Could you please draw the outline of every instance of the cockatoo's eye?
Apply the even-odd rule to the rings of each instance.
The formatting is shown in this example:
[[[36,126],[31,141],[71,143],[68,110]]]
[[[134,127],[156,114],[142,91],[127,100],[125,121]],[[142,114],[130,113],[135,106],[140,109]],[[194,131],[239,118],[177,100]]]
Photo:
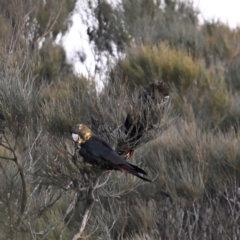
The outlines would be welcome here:
[[[78,136],[80,135],[72,133],[72,137],[75,142],[78,142],[80,137]]]

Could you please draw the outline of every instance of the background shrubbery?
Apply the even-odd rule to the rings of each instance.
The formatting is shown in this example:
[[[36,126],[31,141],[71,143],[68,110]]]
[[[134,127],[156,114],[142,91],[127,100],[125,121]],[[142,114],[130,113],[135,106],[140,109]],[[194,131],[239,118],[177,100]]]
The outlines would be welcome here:
[[[188,3],[180,3],[176,1],[165,1],[165,7],[159,1],[147,0],[123,0],[113,9],[106,1],[99,1],[97,5],[89,5],[89,9],[96,14],[96,19],[102,24],[88,33],[97,50],[112,53],[111,44],[115,43],[122,57],[109,72],[102,92],[96,92],[94,77],[75,76],[66,61],[63,48],[53,42],[58,33],[67,29],[68,18],[74,7],[75,1],[19,1],[18,5],[13,1],[4,0],[0,4],[0,175],[1,182],[0,197],[0,239],[72,239],[75,233],[81,231],[82,238],[90,239],[237,239],[240,233],[240,139],[239,135],[240,107],[240,71],[239,49],[240,33],[239,28],[233,30],[219,22],[206,22],[200,26],[197,19],[198,12]],[[144,86],[162,80],[170,85],[170,100],[165,106],[165,113],[139,145],[130,160],[148,172],[152,183],[146,183],[128,174],[113,172],[102,172],[86,165],[76,153],[69,134],[70,127],[77,123],[84,123],[108,142],[114,149],[120,137],[124,135],[123,123],[129,110],[129,105],[136,101]],[[82,218],[89,208],[90,213],[85,226]],[[44,42],[40,48],[39,42]]]

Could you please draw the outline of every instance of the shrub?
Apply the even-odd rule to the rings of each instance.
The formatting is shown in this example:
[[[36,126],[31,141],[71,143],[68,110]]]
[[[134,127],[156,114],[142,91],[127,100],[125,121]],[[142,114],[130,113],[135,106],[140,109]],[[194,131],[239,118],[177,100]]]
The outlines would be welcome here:
[[[121,68],[123,73],[123,81],[126,81],[129,85],[131,89],[135,86],[146,85],[150,82],[157,81],[161,79],[171,84],[181,87],[183,91],[186,91],[193,82],[201,73],[202,69],[204,65],[202,61],[194,61],[185,51],[179,50],[174,50],[167,44],[162,43],[157,46],[144,46],[142,45],[139,47],[131,49],[125,59],[123,59],[120,63]]]

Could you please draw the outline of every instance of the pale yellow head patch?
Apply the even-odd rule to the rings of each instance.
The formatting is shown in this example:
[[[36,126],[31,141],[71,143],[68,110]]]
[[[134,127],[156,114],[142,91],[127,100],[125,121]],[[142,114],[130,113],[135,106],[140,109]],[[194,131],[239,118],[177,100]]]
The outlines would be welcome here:
[[[91,136],[91,132],[86,132],[84,136],[84,140],[86,141],[90,139]]]
[[[92,135],[92,133],[90,129],[86,126],[82,124],[78,124],[77,126],[79,131],[78,135],[79,137],[77,141],[80,144],[82,144],[88,140],[89,140]]]

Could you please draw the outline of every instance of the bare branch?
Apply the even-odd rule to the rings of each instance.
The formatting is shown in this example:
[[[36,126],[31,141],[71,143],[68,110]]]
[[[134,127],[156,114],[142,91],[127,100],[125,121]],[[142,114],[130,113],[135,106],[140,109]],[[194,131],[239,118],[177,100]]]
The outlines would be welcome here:
[[[52,207],[53,205],[54,207],[54,205],[62,196],[62,194],[59,194],[59,196],[57,196],[55,200],[54,200],[46,206],[41,207],[41,208],[38,214],[39,217],[46,211]]]
[[[63,2],[62,2],[60,6],[59,12],[58,13],[51,25],[50,27],[50,17],[45,31],[42,35],[41,38],[43,38],[49,34],[50,33],[57,22],[58,19],[60,15],[62,10]]]
[[[15,162],[15,158],[12,158],[4,156],[0,156],[0,158],[13,161]]]
[[[20,175],[22,186],[22,192],[21,203],[20,212],[18,218],[16,222],[17,229],[21,221],[22,216],[24,213],[26,207],[27,201],[27,197],[26,182],[24,174],[24,172],[21,165],[20,164],[14,149],[11,146],[9,142],[9,141],[5,135],[4,133],[3,136],[6,141],[6,142],[8,145],[7,147],[9,151],[11,151],[14,156],[14,158],[13,159],[4,157],[2,156],[3,159],[13,160],[17,166],[18,170],[18,171]]]
[[[80,238],[86,226],[88,219],[90,215],[91,210],[94,203],[94,198],[93,193],[96,185],[98,184],[99,178],[96,178],[93,184],[89,189],[88,195],[84,211],[82,221],[77,232],[73,237],[72,240],[76,240]]]

